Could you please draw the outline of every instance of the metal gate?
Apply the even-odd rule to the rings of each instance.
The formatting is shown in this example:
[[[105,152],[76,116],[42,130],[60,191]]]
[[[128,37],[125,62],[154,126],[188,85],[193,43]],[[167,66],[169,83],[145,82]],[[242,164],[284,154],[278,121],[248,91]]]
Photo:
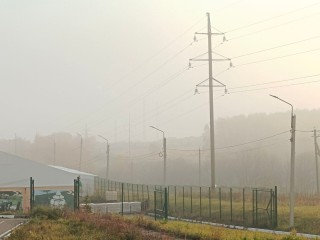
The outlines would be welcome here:
[[[59,190],[53,189],[49,187],[48,188],[47,190],[35,190],[35,181],[31,176],[30,179],[30,210],[32,211],[35,206],[49,206],[53,207],[62,208],[66,206],[75,210],[73,211],[79,210],[80,202],[80,192],[81,184],[80,177],[77,177],[77,179],[74,179],[74,185],[73,192],[69,190]]]
[[[253,226],[265,227],[265,225],[269,225],[275,227],[277,227],[278,223],[277,216],[277,187],[274,188],[276,189],[265,190],[267,189],[253,189],[252,192],[252,222]]]
[[[154,216],[155,220],[159,219],[163,219],[167,220],[168,218],[168,190],[169,189],[160,187],[158,190],[157,187],[154,191]]]

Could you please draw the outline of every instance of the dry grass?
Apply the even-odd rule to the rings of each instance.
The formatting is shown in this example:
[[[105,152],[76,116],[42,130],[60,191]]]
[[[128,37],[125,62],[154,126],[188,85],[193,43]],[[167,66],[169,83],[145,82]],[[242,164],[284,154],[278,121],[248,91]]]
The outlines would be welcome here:
[[[167,233],[184,239],[197,240],[269,240],[273,239],[278,240],[303,240],[307,238],[305,238],[296,236],[295,230],[289,235],[280,235],[242,230],[231,229],[219,227],[215,227],[207,225],[183,222],[179,221],[174,221],[164,222],[158,221],[156,222],[148,218],[141,216],[132,218],[129,219],[140,227],[157,231],[163,231]]]
[[[174,221],[166,222],[156,222],[146,217],[140,216],[125,218],[114,215],[101,215],[82,212],[74,213],[66,211],[59,211],[47,209],[42,209],[34,211],[32,220],[29,223],[14,231],[8,240],[19,240],[23,239],[34,240],[40,239],[61,240],[89,240],[101,240],[105,239],[112,240],[133,240],[158,239],[167,240],[172,239],[207,240],[259,240],[269,240],[273,239],[280,240],[298,240],[303,239],[294,235],[286,236],[280,236],[269,234],[221,228],[204,225]]]

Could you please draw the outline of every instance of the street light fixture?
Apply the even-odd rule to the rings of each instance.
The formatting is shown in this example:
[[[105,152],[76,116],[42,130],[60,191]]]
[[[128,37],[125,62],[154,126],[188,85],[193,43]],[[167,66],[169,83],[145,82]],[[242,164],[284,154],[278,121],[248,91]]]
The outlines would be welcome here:
[[[107,157],[107,161],[106,176],[106,180],[108,183],[109,179],[109,144],[108,139],[102,136],[103,135],[99,135],[97,136],[105,140],[107,144],[107,152],[106,150]]]
[[[163,133],[163,152],[164,150],[163,158],[164,162],[163,173],[163,183],[165,187],[166,185],[166,140],[164,131],[161,130],[153,126],[148,126],[154,129]]]
[[[270,95],[270,96],[279,100],[291,106],[291,140],[290,138],[291,144],[291,161],[290,180],[290,210],[289,223],[291,228],[294,227],[294,207],[295,203],[294,188],[294,184],[295,164],[295,141],[296,121],[296,116],[293,112],[293,105],[286,101],[276,96],[272,95]]]

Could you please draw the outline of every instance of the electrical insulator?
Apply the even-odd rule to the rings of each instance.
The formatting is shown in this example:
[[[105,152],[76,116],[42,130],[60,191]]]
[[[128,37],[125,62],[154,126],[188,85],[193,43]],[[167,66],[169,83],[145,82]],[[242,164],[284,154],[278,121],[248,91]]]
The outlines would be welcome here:
[[[233,66],[233,65],[232,61],[230,61],[229,66],[231,69]]]
[[[224,34],[223,36],[223,42],[226,42],[227,40]]]
[[[197,40],[196,35],[194,35],[194,42],[198,41]]]
[[[199,92],[197,88],[196,87],[194,94],[194,95],[199,94]]]
[[[192,66],[191,67],[191,63],[190,61],[188,67],[191,68]]]

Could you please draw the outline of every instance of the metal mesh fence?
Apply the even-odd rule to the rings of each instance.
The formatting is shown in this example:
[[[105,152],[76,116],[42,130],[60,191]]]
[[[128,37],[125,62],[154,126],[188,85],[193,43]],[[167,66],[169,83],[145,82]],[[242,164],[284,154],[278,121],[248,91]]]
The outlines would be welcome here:
[[[215,188],[205,187],[183,186],[167,186],[167,195],[168,213],[169,217],[219,223],[223,224],[244,226],[249,227],[259,227],[272,228],[277,226],[277,193],[276,186],[274,189],[264,188],[237,188],[219,187]],[[163,198],[158,195],[163,194],[159,189],[164,189],[163,187],[154,185],[124,183],[113,181],[105,181],[100,179],[94,182],[98,185],[95,186],[96,194],[100,194],[105,195],[105,191],[116,191],[118,201],[131,202],[140,202],[142,212],[153,215],[156,214],[155,209],[161,209]]]

